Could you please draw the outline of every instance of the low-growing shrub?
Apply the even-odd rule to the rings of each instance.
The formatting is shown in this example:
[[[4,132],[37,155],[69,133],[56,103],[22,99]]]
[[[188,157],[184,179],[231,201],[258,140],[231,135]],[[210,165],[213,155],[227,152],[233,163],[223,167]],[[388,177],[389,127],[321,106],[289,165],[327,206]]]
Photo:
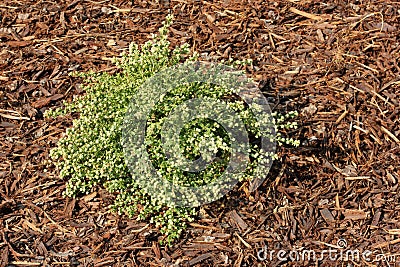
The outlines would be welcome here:
[[[97,185],[104,186],[109,192],[118,193],[111,209],[141,220],[148,219],[158,227],[165,237],[162,241],[169,243],[180,236],[188,221],[193,221],[197,211],[192,208],[168,207],[145,193],[135,181],[127,167],[121,142],[122,134],[121,128],[131,99],[144,81],[163,69],[177,64],[183,61],[196,61],[196,54],[190,56],[189,46],[185,44],[172,50],[167,39],[168,29],[172,22],[172,17],[168,16],[166,21],[157,34],[140,48],[135,44],[129,45],[129,52],[116,59],[115,64],[122,70],[118,73],[111,75],[107,73],[81,73],[75,74],[85,79],[85,95],[74,99],[71,103],[64,103],[64,107],[46,112],[47,116],[58,116],[76,112],[80,115],[66,132],[65,136],[59,140],[57,147],[51,151],[51,156],[60,172],[60,177],[68,179],[65,195],[75,197],[81,194],[87,194]],[[251,161],[246,171],[248,179],[254,167],[262,157],[257,148],[257,122],[242,101],[234,97],[223,87],[210,84],[190,83],[176,88],[170,92],[155,106],[147,122],[146,143],[150,159],[165,179],[185,185],[198,186],[211,182],[223,172],[229,158],[230,140],[223,128],[217,122],[206,119],[193,120],[184,127],[180,134],[180,145],[186,158],[190,160],[196,159],[204,148],[213,150],[219,158],[204,171],[195,174],[174,168],[164,157],[160,132],[166,115],[177,106],[194,95],[204,97],[219,99],[229,103],[245,122],[250,135],[255,141],[251,143],[250,152]],[[282,136],[280,130],[284,128],[296,128],[296,123],[287,121],[297,115],[295,111],[284,115],[274,114],[276,133],[274,138],[278,145],[286,144],[298,145],[298,141]],[[229,64],[245,64],[249,62],[230,61]]]

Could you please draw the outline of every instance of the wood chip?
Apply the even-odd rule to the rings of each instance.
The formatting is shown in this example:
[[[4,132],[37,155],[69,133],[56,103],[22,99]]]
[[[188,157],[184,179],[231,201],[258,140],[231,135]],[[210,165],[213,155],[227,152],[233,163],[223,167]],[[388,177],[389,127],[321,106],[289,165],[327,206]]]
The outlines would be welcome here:
[[[331,223],[335,222],[335,219],[332,214],[328,209],[324,208],[325,209],[320,210],[322,216],[326,222]]]
[[[242,231],[245,231],[248,227],[248,225],[246,223],[234,209],[231,213],[230,211],[230,216],[232,220],[236,226],[238,228]]]
[[[213,256],[212,255],[211,253],[206,253],[204,254],[199,256],[189,261],[189,266],[192,266],[205,260]]]
[[[309,13],[302,11],[299,10],[293,7],[292,7],[288,9],[290,10],[288,11],[290,11],[297,14],[310,19],[316,20],[320,20],[323,18],[321,17],[320,16]]]
[[[349,209],[345,209],[347,210],[343,211],[343,215],[345,216],[345,220],[362,220],[367,218],[367,213],[362,210]]]

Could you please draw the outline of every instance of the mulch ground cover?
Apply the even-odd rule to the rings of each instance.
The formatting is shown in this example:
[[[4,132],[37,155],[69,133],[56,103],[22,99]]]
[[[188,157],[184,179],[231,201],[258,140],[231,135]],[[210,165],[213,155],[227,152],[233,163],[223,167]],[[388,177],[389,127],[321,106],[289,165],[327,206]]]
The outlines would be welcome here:
[[[157,2],[68,0],[63,2],[2,0],[0,7],[0,266],[290,266],[330,266],[334,265],[367,266],[398,266],[400,259],[400,168],[400,120],[399,32],[400,3],[387,1],[314,1],[304,0],[270,1],[206,1],[166,0]],[[279,150],[281,160],[276,161],[267,179],[259,190],[250,194],[243,188],[214,203],[201,208],[199,217],[172,247],[159,246],[160,236],[155,226],[109,212],[108,208],[114,196],[101,189],[79,199],[69,199],[62,196],[65,185],[49,162],[49,152],[77,115],[54,119],[43,119],[43,111],[83,93],[80,88],[81,80],[69,76],[70,71],[118,71],[109,60],[127,49],[130,42],[144,43],[155,32],[170,11],[176,17],[169,36],[174,46],[186,42],[206,60],[237,59],[252,58],[254,64],[246,70],[257,81],[274,109],[279,111],[298,110],[300,127],[288,134],[302,141],[299,148],[284,147]],[[319,260],[290,258],[287,253],[278,258],[277,251],[301,251],[301,247],[319,253],[329,249],[371,251],[370,257],[330,259],[322,256]],[[268,256],[259,252],[267,245]]]

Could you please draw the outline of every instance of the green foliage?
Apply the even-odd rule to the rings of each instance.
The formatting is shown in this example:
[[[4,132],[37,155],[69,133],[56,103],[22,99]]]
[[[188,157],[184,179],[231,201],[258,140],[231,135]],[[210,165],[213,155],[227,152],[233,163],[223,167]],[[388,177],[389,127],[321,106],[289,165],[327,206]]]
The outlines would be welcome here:
[[[119,193],[111,209],[141,220],[148,219],[160,228],[161,233],[165,234],[165,241],[169,243],[180,236],[188,221],[192,221],[196,213],[194,209],[166,207],[143,192],[135,182],[129,172],[125,162],[121,140],[121,126],[131,98],[145,80],[164,68],[170,67],[184,60],[193,60],[197,56],[189,57],[189,47],[184,45],[171,50],[167,40],[168,28],[172,22],[172,17],[168,16],[158,35],[153,36],[152,40],[147,42],[139,49],[138,45],[131,44],[128,53],[115,60],[115,64],[122,69],[120,73],[112,75],[105,73],[80,73],[75,75],[85,78],[85,95],[74,99],[71,103],[63,103],[65,107],[47,112],[47,116],[58,116],[76,112],[80,114],[79,119],[74,120],[72,128],[67,129],[66,135],[60,140],[57,147],[51,151],[51,157],[60,171],[60,176],[68,179],[65,195],[72,197],[88,193],[97,185],[102,185],[110,192]],[[186,158],[192,160],[197,158],[204,149],[216,152],[220,160],[212,164],[204,171],[195,175],[174,168],[166,161],[163,152],[160,132],[166,115],[177,106],[194,95],[198,96],[229,100],[229,96],[223,88],[206,84],[193,83],[185,86],[181,86],[170,92],[155,107],[147,123],[146,145],[153,164],[165,178],[183,185],[198,186],[212,181],[223,172],[229,157],[229,137],[219,124],[210,120],[195,120],[185,126],[180,135],[180,144]],[[228,102],[233,109],[238,112],[254,137],[258,135],[256,122],[247,108],[238,100]],[[295,128],[297,124],[285,122],[297,114],[292,112],[282,116],[275,113],[277,129]],[[284,137],[278,132],[275,138],[278,144],[298,145],[298,141]],[[254,162],[262,159],[256,145],[251,147],[251,156]],[[254,164],[249,164],[247,177],[250,177]],[[241,62],[230,62],[235,65]]]

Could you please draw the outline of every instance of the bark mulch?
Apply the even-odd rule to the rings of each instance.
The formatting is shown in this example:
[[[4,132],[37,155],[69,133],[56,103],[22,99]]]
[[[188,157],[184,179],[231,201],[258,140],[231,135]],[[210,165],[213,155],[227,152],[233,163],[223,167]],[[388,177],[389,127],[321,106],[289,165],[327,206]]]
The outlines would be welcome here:
[[[399,30],[400,4],[388,1],[261,1],[203,1],[169,0],[148,2],[71,0],[61,2],[3,0],[0,5],[0,266],[272,266],[281,265],[328,266],[349,264],[353,266],[394,266],[399,260],[400,243],[399,166],[400,156],[399,95]],[[300,148],[284,148],[280,149],[281,160],[276,162],[267,180],[256,193],[247,194],[245,188],[201,209],[200,218],[192,224],[179,241],[171,248],[158,245],[159,234],[153,226],[110,213],[108,207],[114,197],[101,189],[82,198],[68,199],[63,197],[64,183],[49,162],[49,151],[71,123],[72,117],[54,120],[43,118],[43,111],[81,93],[79,79],[67,76],[72,71],[116,71],[109,60],[127,49],[129,42],[143,43],[158,29],[169,10],[176,15],[170,36],[173,44],[189,42],[204,60],[237,59],[252,58],[255,64],[247,71],[257,80],[274,108],[281,111],[298,109],[300,128],[288,134],[301,140]],[[330,261],[326,254],[319,261],[290,259],[287,255],[277,256],[277,251],[301,251],[301,247],[321,254],[325,249],[371,251],[370,260],[340,257],[337,261]],[[258,253],[264,246],[268,247],[267,256]]]

